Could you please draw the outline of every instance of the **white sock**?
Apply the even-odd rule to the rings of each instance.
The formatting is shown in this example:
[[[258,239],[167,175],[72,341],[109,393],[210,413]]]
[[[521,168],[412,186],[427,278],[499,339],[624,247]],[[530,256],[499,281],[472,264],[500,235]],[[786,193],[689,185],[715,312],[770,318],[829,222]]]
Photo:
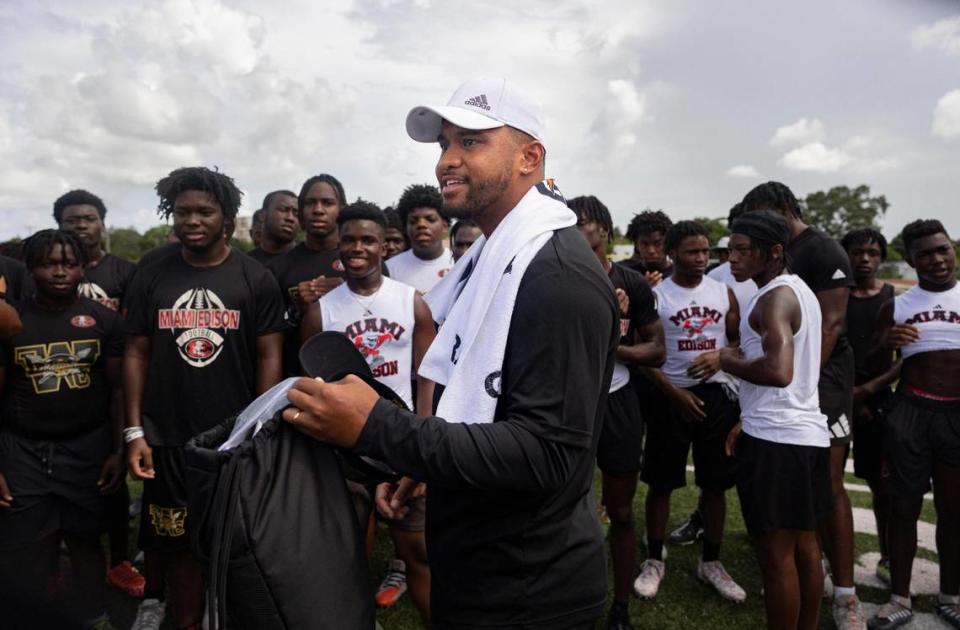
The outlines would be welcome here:
[[[891,594],[890,601],[899,605],[904,608],[908,609],[912,609],[911,598],[909,597],[903,597],[895,594]]]
[[[954,605],[960,604],[960,595],[948,595],[941,592],[939,595],[939,604]]]
[[[834,598],[838,599],[842,597],[856,596],[856,591],[855,587],[848,587],[834,586]]]

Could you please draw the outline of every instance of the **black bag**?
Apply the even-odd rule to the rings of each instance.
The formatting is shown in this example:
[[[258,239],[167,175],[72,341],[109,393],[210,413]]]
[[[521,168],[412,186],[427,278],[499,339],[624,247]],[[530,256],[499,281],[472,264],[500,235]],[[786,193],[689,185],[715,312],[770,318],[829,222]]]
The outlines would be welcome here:
[[[368,630],[375,626],[374,604],[360,531],[336,451],[330,446],[303,435],[281,420],[278,413],[252,437],[233,449],[221,452],[216,449],[229,437],[234,423],[232,418],[190,440],[186,446],[191,545],[207,571],[207,590],[211,629],[251,630],[322,629],[326,628]]]

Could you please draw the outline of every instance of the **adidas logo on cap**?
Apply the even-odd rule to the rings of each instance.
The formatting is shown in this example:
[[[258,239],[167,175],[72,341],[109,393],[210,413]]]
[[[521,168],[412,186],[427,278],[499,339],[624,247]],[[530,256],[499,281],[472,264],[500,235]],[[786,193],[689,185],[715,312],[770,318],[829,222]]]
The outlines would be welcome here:
[[[487,98],[485,94],[481,94],[465,101],[464,104],[480,108],[489,111],[491,108],[488,103]]]

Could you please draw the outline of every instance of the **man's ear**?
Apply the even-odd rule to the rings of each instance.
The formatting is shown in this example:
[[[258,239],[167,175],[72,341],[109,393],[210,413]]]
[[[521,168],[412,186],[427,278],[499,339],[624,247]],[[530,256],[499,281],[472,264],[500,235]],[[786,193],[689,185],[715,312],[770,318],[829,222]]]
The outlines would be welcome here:
[[[540,141],[533,139],[524,144],[521,148],[521,165],[520,170],[522,174],[527,175],[543,171],[545,156],[545,147]]]

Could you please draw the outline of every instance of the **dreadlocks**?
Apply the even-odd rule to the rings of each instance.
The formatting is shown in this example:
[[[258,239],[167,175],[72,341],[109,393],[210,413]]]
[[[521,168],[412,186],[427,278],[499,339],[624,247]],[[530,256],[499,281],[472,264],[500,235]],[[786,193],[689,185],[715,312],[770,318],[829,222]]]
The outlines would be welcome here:
[[[417,208],[430,208],[435,209],[442,219],[449,223],[449,219],[443,211],[443,201],[439,191],[435,186],[424,184],[415,184],[406,188],[398,201],[396,209],[405,228],[410,212]]]
[[[927,219],[919,219],[906,225],[902,231],[902,237],[905,251],[908,257],[911,255],[911,246],[913,242],[921,238],[932,235],[941,233],[949,237],[943,225],[939,220]]]
[[[61,196],[54,202],[53,211],[54,218],[58,225],[62,222],[62,217],[64,209],[69,206],[86,205],[93,206],[97,211],[102,221],[105,217],[107,210],[101,198],[83,189],[76,189],[68,192]]]
[[[693,236],[704,236],[709,240],[709,235],[705,227],[700,222],[689,220],[684,220],[676,223],[671,226],[666,233],[665,238],[665,248],[669,251],[676,251],[683,239]]]
[[[607,207],[594,195],[574,197],[567,202],[568,207],[577,215],[578,224],[590,222],[594,222],[607,231],[607,240],[613,240],[613,227],[611,215]]]
[[[46,229],[37,232],[24,241],[22,254],[24,263],[28,269],[33,269],[42,264],[52,249],[59,245],[65,250],[70,247],[74,256],[81,265],[85,266],[88,261],[87,250],[72,233],[56,229]]]
[[[318,183],[327,183],[332,189],[337,197],[338,205],[342,208],[346,203],[346,197],[343,185],[333,175],[327,174],[320,174],[311,177],[305,181],[301,188],[298,198],[298,204],[301,209],[304,207],[306,196],[314,185]]]
[[[752,212],[760,210],[775,210],[781,212],[788,212],[798,219],[802,217],[802,208],[790,188],[780,182],[770,181],[757,186],[748,193],[741,202],[744,212]]]
[[[727,223],[728,231],[738,217],[739,218],[744,212],[744,207],[741,201],[732,206],[728,213]]]
[[[635,243],[641,235],[659,232],[665,235],[673,223],[670,218],[661,210],[654,211],[650,210],[645,210],[634,215],[629,224],[627,229],[626,236],[630,241]]]
[[[841,243],[842,248],[849,252],[850,248],[856,245],[866,245],[874,242],[879,248],[881,253],[881,260],[886,260],[887,256],[887,242],[885,237],[879,231],[868,228],[864,228],[850,231],[842,238]]]
[[[173,211],[177,196],[186,191],[201,191],[212,195],[221,208],[224,216],[230,220],[236,217],[240,206],[242,193],[235,184],[233,179],[223,173],[203,167],[183,167],[172,171],[169,175],[158,182],[155,188],[160,200],[157,213],[164,219],[168,219]]]

